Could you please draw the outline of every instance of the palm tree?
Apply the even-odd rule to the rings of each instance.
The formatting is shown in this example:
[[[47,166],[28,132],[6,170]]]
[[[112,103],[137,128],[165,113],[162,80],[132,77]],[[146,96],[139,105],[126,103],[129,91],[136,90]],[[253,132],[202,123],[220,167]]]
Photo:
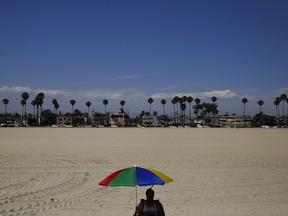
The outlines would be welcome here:
[[[181,104],[185,103],[184,102],[184,98],[182,97],[180,97],[178,101],[180,109],[180,118],[183,114],[183,110],[181,108]]]
[[[275,116],[278,124],[278,112],[279,100],[277,100],[277,97],[274,101],[275,109]]]
[[[105,115],[106,113],[106,107],[108,103],[108,101],[109,100],[105,99],[104,98],[103,103],[105,107]]]
[[[21,98],[22,96],[22,100],[23,98],[26,102],[29,97],[29,94],[27,92],[23,92],[25,93],[22,93]]]
[[[193,98],[190,96],[187,97],[187,101],[189,104],[189,120],[191,126],[191,105],[193,101]]]
[[[180,97],[178,101],[180,109],[179,121],[181,125],[182,124],[184,115],[184,110],[182,108],[182,104],[185,104],[186,106],[185,101],[185,97],[187,96],[182,96],[184,97]],[[186,107],[185,108],[186,110]]]
[[[260,107],[260,113],[259,111],[260,115],[262,111],[262,108],[261,110],[263,103],[264,105],[264,101],[263,100],[259,100],[258,103],[258,104]]]
[[[284,123],[284,118],[285,120],[284,115],[284,101],[286,100],[287,96],[286,94],[281,94],[280,99],[282,100],[283,106],[283,125]]]
[[[124,112],[124,106],[126,102],[123,100],[121,100],[120,103],[121,107],[121,111]]]
[[[166,101],[167,100],[163,99],[162,98],[161,103],[163,106],[163,118],[165,114],[165,107]]]
[[[52,102],[52,103],[54,107],[54,113],[57,114],[57,110],[59,107],[59,105],[57,99],[53,99]]]
[[[210,107],[211,111],[213,114],[213,115],[217,115],[219,113],[217,104],[213,103]]]
[[[35,109],[36,103],[35,99],[31,101],[31,105],[33,106],[33,115],[34,113],[33,117],[35,120]]]
[[[213,103],[213,104],[215,108],[215,102],[217,101],[217,97],[216,96],[212,96],[214,97],[211,97],[211,99]],[[214,126],[215,112],[213,112],[213,124],[212,125]]]
[[[44,97],[45,97],[44,93],[41,92],[37,94],[34,100],[35,100],[35,102],[37,110],[37,125],[41,125],[41,120],[42,106],[44,101]],[[39,110],[40,108],[40,112]]]
[[[149,97],[151,98],[148,98],[148,102],[150,105],[150,115],[151,113],[151,105],[154,101],[153,102],[153,98]]]
[[[182,98],[183,103],[185,103],[186,105],[187,98],[188,97],[184,95]]]
[[[24,113],[24,107],[26,104],[26,102],[23,98],[20,103],[21,103],[22,107],[22,120],[21,124],[23,127],[23,121],[24,121],[23,117]]]
[[[198,124],[198,117],[199,109],[199,105],[201,101],[199,98],[197,98],[194,100],[196,104],[194,113],[196,114],[196,120]]]
[[[106,113],[106,107],[108,103],[108,101],[109,100],[105,99],[104,98],[103,103],[105,107],[105,112],[106,120],[105,125],[109,124],[108,123],[108,115]]]
[[[173,105],[173,112],[174,116],[173,114],[174,118],[174,124],[176,124],[176,120],[175,109],[175,104],[177,103],[174,97],[171,101],[171,102]]]
[[[5,117],[7,114],[7,106],[9,102],[10,101],[6,98],[2,100],[3,103],[5,107]]]
[[[58,103],[58,101],[56,105],[55,103],[56,114],[58,114],[58,109],[60,106]]]
[[[263,117],[262,113],[263,115],[262,111],[262,107],[264,103],[264,101],[262,100],[260,100],[257,102],[260,108],[260,112],[259,112],[261,120],[260,118],[261,121],[262,119],[262,125],[265,125],[264,115]]]
[[[245,105],[248,101],[248,99],[244,97],[243,99],[242,97],[242,102],[244,105],[244,128],[245,126],[245,107],[246,109]]]
[[[196,105],[199,105],[201,101],[199,98],[197,98],[193,101],[195,101]]]
[[[86,105],[88,109],[88,119],[89,117],[89,109],[92,103],[89,101],[88,102],[87,100]]]
[[[24,111],[25,117],[25,124],[27,127],[27,119],[26,104],[27,99],[28,101],[29,95],[27,92],[24,92],[24,94],[23,92],[21,96],[22,98],[25,102],[25,113]]]
[[[180,108],[183,114],[182,117],[182,125],[184,120],[184,126],[185,124],[185,119],[186,115],[185,117],[186,104],[182,101],[181,105],[180,103]]]
[[[274,103],[274,104],[276,107],[276,118],[279,125],[279,120],[280,114],[279,105],[281,102],[281,98],[280,97],[276,97]]]
[[[89,101],[88,100],[85,104],[87,107],[88,108],[88,112],[87,123],[90,124],[90,117],[89,119],[90,113],[90,107],[92,103]]]
[[[56,99],[52,99],[52,103],[54,108],[54,113],[56,113],[55,105],[57,102],[57,100]]]
[[[287,107],[287,111],[286,116],[287,114],[286,121],[287,123],[288,117],[288,105]],[[288,96],[286,99],[286,103],[288,104]]]
[[[214,97],[211,97],[212,102],[215,103],[217,101],[217,97],[213,96]]]
[[[70,103],[72,107],[72,114],[74,110],[73,108],[76,103],[76,102],[73,98],[72,100],[71,98]]]
[[[179,98],[180,97],[176,96],[173,98],[174,102],[173,105],[176,104],[176,118],[175,115],[175,110],[174,113],[174,120],[177,125],[178,123],[178,106]]]

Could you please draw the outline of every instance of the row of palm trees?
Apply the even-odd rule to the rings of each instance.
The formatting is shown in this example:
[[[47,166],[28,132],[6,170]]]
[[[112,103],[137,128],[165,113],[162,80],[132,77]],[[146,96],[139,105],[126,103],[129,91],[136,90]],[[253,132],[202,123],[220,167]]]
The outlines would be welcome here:
[[[194,99],[190,96],[184,96],[180,97],[176,96],[172,98],[171,102],[173,106],[174,121],[177,121],[179,114],[179,107],[180,109],[180,115],[186,115],[185,113],[187,106],[186,101],[189,106],[189,118],[191,119],[192,102],[194,101],[196,105],[193,105],[194,112],[197,118],[200,111],[201,111],[201,114],[208,114],[212,113],[214,115],[218,114],[217,104],[216,106],[217,97],[213,96],[211,99],[212,103],[201,103],[201,100],[198,98]],[[44,103],[45,94],[40,91],[31,102],[31,104],[33,107],[34,114],[34,118],[39,119],[40,114],[41,116],[43,101]],[[280,117],[280,108],[281,101],[283,107],[282,111],[283,123],[285,115],[284,109],[284,102],[288,103],[288,98],[286,94],[281,94],[280,96],[275,98],[274,104],[276,107],[276,118],[279,119]],[[22,98],[20,102],[22,106],[22,118],[26,118],[22,120],[26,123],[27,121],[26,117],[27,117],[26,111],[27,105],[27,101],[30,97],[29,93],[25,92],[21,96]],[[57,114],[60,106],[57,99],[53,99],[52,102],[54,109],[54,113]],[[152,114],[152,104],[154,101],[151,96],[147,101],[149,104],[149,113]],[[245,97],[241,100],[244,105],[244,121],[246,114],[246,104],[249,100]],[[6,98],[2,100],[2,101],[5,106],[5,114],[7,114],[7,106],[10,101]],[[165,110],[166,100],[162,98],[161,103],[163,107],[163,111],[162,115],[165,116]],[[264,100],[260,100],[256,103],[260,106],[260,113],[262,113],[262,107],[264,104]],[[77,102],[71,98],[70,103],[72,107],[72,114],[74,111],[74,106]],[[102,101],[105,108],[105,113],[107,112],[106,108],[109,102],[106,98]],[[88,117],[90,112],[90,107],[92,104],[89,100],[85,104],[88,109]],[[124,109],[125,101],[121,99],[120,103],[122,112]],[[36,114],[34,113],[36,108]],[[288,114],[288,108],[287,110],[287,116]]]
[[[189,105],[189,115],[190,125],[191,123],[191,117],[192,111],[191,113],[192,104],[193,100],[195,103],[194,107],[193,105],[194,112],[196,115],[198,120],[199,109],[200,110],[202,110],[202,114],[205,116],[206,114],[213,113],[213,115],[219,114],[218,113],[217,105],[214,103],[217,101],[217,97],[213,96],[211,99],[213,103],[212,104],[208,103],[202,103],[201,105],[201,100],[198,98],[194,99],[190,96],[186,96],[178,97],[180,96],[176,96],[172,98],[171,102],[173,106],[174,121],[177,125],[179,122],[179,118],[181,121],[181,116],[186,118],[186,113],[185,113],[187,106],[186,101]],[[165,116],[165,108],[166,100],[162,98],[161,103],[163,106],[163,112],[162,116]],[[150,110],[149,114],[151,114],[151,104],[155,101],[151,97],[147,100],[150,106]],[[179,113],[179,108],[181,112]],[[141,112],[144,113],[144,111]]]
[[[274,104],[276,108],[275,116],[277,119],[278,122],[280,119],[280,110],[279,106],[282,101],[283,108],[282,111],[282,121],[284,124],[285,118],[285,109],[284,107],[285,101],[288,105],[288,98],[286,94],[281,94],[280,96],[275,98],[274,103]],[[264,101],[262,100],[260,100],[256,103],[258,104],[260,109],[259,113],[262,113],[262,106],[264,105]],[[244,105],[244,121],[245,119],[245,105],[248,101],[248,99],[244,97],[243,99],[242,97],[242,102]],[[287,119],[288,117],[288,106],[287,108]]]
[[[44,102],[45,94],[41,92],[42,93],[38,93],[34,99],[34,100],[31,101],[31,105],[33,106],[34,118],[39,119],[40,115],[41,115],[43,102]],[[21,95],[22,98],[20,102],[22,106],[22,121],[25,122],[25,126],[27,123],[27,113],[26,109],[27,105],[27,101],[30,96],[29,93],[25,92]],[[57,99],[53,99],[52,102],[54,109],[54,113],[57,114],[60,106]],[[5,116],[8,112],[7,111],[7,106],[9,103],[9,99],[6,98],[2,100],[2,101],[5,107]],[[88,110],[88,115],[89,117],[90,110],[90,106],[93,104],[89,101],[88,101],[84,104],[87,106]],[[72,100],[71,98],[70,103],[72,107],[72,114],[74,111],[74,106],[76,103],[76,102],[73,98]],[[108,104],[108,100],[104,98],[103,103],[105,107],[105,114],[106,112],[106,108]],[[120,109],[124,110],[124,106],[126,102],[123,99],[122,101],[121,99],[120,104],[122,108]],[[40,124],[40,122],[37,123]]]
[[[283,121],[284,123],[284,115],[285,117],[284,110],[284,102],[285,100],[287,104],[288,102],[288,98],[286,94],[281,94],[280,97],[276,97],[274,103],[274,104],[276,108],[276,116],[278,120],[280,116],[280,111],[279,106],[282,100],[283,110],[282,108],[283,114],[282,112]],[[288,108],[287,110],[287,117],[288,115]]]
[[[193,102],[193,98],[191,96],[187,97],[185,96],[181,97],[175,96],[171,101],[173,105],[174,113],[174,122],[178,122],[179,117],[178,112],[179,114],[179,106],[180,108],[182,113],[179,115],[185,115],[186,106],[186,102],[190,103],[189,104],[189,117],[191,120],[191,103]],[[37,95],[35,99],[30,103],[35,107],[36,105],[37,109],[37,118],[38,120],[39,112],[39,106],[42,110],[42,107],[44,95],[43,93]],[[23,98],[21,102],[22,106],[22,116],[23,114],[23,109],[25,106],[25,122],[26,120],[26,102],[30,95],[26,92],[22,94],[22,98]],[[195,112],[194,112],[198,117],[198,113],[199,109],[203,109],[203,104],[201,107],[200,104],[201,100],[197,97],[195,100],[196,105],[194,106]],[[218,107],[214,105],[217,100],[215,96],[210,99],[213,101],[212,107],[211,105],[209,109],[214,115],[218,113],[218,111],[214,108]],[[53,99],[52,102],[54,106],[54,113],[58,114],[57,113],[59,106],[59,102],[55,99]],[[161,103],[163,106],[163,117],[165,114],[165,108],[166,100],[162,98]],[[149,114],[151,114],[151,105],[154,101],[153,98],[148,98],[148,102],[150,105],[150,110]],[[76,103],[76,101],[72,99],[70,103],[72,107],[72,114],[74,111],[74,106]],[[106,107],[108,103],[108,99],[103,99],[103,103],[105,107],[105,114],[106,112]],[[120,109],[123,111],[125,103],[126,103],[123,99],[122,101],[121,99],[120,104],[122,108]],[[89,107],[91,106],[91,102],[89,101],[85,103],[88,108],[88,116],[90,112]],[[9,101],[7,102],[8,99],[5,100],[6,106]],[[208,104],[204,104],[204,106],[208,107]],[[175,110],[175,105],[177,109],[177,113]],[[35,117],[35,113],[34,111],[34,115]]]

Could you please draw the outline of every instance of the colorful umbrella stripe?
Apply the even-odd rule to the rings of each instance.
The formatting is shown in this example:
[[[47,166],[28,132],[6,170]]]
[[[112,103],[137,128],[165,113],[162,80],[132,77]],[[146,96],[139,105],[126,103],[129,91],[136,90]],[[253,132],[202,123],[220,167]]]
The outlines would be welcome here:
[[[163,185],[167,183],[174,181],[169,177],[161,172],[150,168],[132,167],[129,168],[127,168],[119,170],[111,174],[99,183],[99,185],[104,186],[109,186],[113,187],[118,186],[132,186],[130,187],[136,186]]]

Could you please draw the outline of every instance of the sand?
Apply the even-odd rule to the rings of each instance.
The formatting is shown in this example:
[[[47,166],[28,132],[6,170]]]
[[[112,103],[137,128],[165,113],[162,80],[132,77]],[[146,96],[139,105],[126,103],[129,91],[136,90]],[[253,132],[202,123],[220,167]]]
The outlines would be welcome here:
[[[98,186],[98,182],[112,172],[122,168],[136,165],[158,169],[174,179],[174,182],[161,186],[154,186],[155,198],[161,201],[165,209],[166,215],[189,216],[232,216],[244,215],[274,216],[288,215],[288,129],[268,129],[178,128],[0,128],[0,215],[27,216],[37,215],[42,216],[54,215],[69,216],[90,216],[133,215],[136,200],[134,187],[119,187],[115,188]],[[147,187],[138,187],[138,199],[143,198]]]

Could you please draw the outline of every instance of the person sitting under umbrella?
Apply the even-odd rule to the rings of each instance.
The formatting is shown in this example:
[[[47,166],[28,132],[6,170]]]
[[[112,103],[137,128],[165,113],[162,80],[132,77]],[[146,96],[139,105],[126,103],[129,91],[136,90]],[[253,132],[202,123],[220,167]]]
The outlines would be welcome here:
[[[159,200],[154,200],[154,192],[150,187],[146,192],[146,200],[142,199],[139,205],[138,206],[138,216],[165,216],[164,208],[163,207]],[[136,213],[133,215],[136,216]]]

